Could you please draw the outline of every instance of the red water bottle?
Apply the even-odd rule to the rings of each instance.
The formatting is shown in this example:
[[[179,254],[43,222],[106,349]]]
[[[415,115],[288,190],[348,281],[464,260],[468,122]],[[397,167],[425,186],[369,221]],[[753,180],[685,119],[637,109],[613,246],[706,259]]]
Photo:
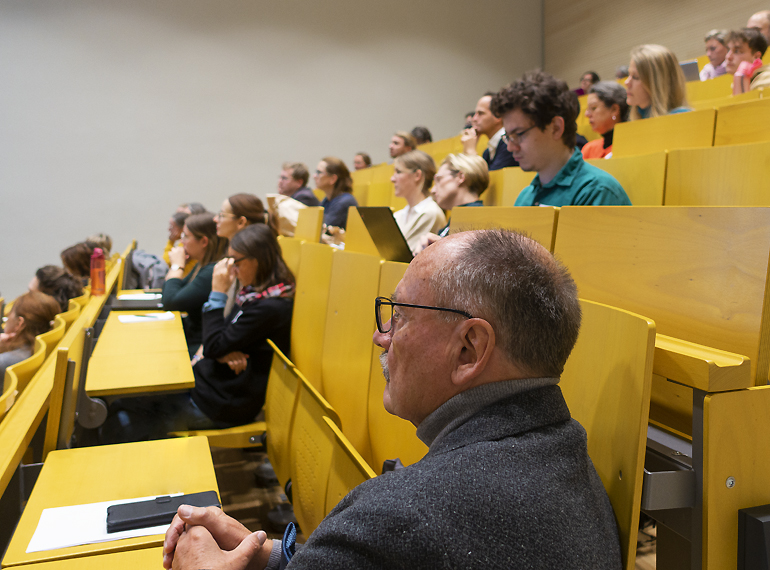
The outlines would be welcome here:
[[[103,251],[101,248],[95,248],[91,257],[90,262],[91,289],[90,293],[92,296],[105,294],[105,259]]]

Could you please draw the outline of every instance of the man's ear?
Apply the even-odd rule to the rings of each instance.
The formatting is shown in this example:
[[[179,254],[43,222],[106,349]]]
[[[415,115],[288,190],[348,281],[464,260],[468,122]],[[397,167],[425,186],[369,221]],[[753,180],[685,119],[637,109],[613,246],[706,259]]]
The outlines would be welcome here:
[[[463,322],[458,331],[458,346],[459,350],[456,354],[455,366],[452,372],[452,381],[457,387],[467,385],[483,373],[488,364],[496,346],[496,339],[494,331],[489,322],[480,318],[473,318]]]
[[[563,117],[559,116],[556,116],[552,119],[551,126],[553,130],[552,133],[554,139],[560,139],[563,135],[565,128],[565,122]]]

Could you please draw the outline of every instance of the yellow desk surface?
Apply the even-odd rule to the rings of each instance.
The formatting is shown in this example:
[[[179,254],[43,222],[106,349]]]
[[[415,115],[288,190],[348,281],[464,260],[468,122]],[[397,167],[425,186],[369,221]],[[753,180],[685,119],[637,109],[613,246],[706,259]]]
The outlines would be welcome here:
[[[162,545],[164,535],[155,535],[26,554],[26,550],[36,528],[43,509],[49,508],[182,492],[186,494],[218,489],[207,437],[192,437],[55,451],[49,454],[3,559],[2,567],[154,547]]]
[[[163,548],[145,548],[114,553],[88,556],[72,559],[67,559],[48,562],[25,565],[23,570],[139,570],[163,570],[162,560]]]
[[[174,311],[174,320],[122,323],[117,319],[120,315],[153,313],[159,311],[115,311],[110,313],[89,361],[86,383],[86,392],[93,397],[191,389],[194,385],[194,379],[180,315]]]

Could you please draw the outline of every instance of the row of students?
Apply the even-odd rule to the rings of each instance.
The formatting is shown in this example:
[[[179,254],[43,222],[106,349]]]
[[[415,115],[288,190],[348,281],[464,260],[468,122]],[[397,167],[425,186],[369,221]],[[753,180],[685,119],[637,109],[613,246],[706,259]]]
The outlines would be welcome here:
[[[101,441],[111,443],[163,438],[171,431],[228,427],[252,422],[263,406],[272,355],[267,338],[288,353],[294,292],[294,277],[282,258],[276,232],[257,197],[249,194],[237,194],[225,200],[219,213],[202,213],[187,216],[180,236],[182,245],[168,251],[172,263],[163,288],[163,305],[165,309],[187,311],[184,326],[195,382],[193,390],[179,394],[119,399],[112,403],[107,421],[101,431]],[[195,265],[187,277],[182,274],[182,265],[186,258],[195,260]]]

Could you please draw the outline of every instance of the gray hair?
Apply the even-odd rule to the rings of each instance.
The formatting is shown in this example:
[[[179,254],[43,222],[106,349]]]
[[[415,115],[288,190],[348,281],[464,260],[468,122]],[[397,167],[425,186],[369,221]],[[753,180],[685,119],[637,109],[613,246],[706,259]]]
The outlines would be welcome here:
[[[495,331],[498,344],[508,359],[533,377],[559,377],[578,336],[581,319],[581,312],[576,286],[568,272],[545,248],[525,235],[507,230],[493,229],[465,233],[468,237],[459,246],[459,252],[448,259],[429,277],[437,306],[460,309],[489,322]],[[446,319],[456,318],[455,314],[445,314]]]
[[[703,42],[707,42],[712,39],[719,41],[722,45],[726,47],[727,35],[728,34],[727,30],[713,29],[707,33]]]
[[[629,106],[627,102],[627,92],[625,88],[616,82],[612,81],[601,81],[596,83],[589,89],[588,94],[594,93],[599,99],[608,109],[617,104],[620,110],[619,122],[624,122],[628,120],[629,110]]]

